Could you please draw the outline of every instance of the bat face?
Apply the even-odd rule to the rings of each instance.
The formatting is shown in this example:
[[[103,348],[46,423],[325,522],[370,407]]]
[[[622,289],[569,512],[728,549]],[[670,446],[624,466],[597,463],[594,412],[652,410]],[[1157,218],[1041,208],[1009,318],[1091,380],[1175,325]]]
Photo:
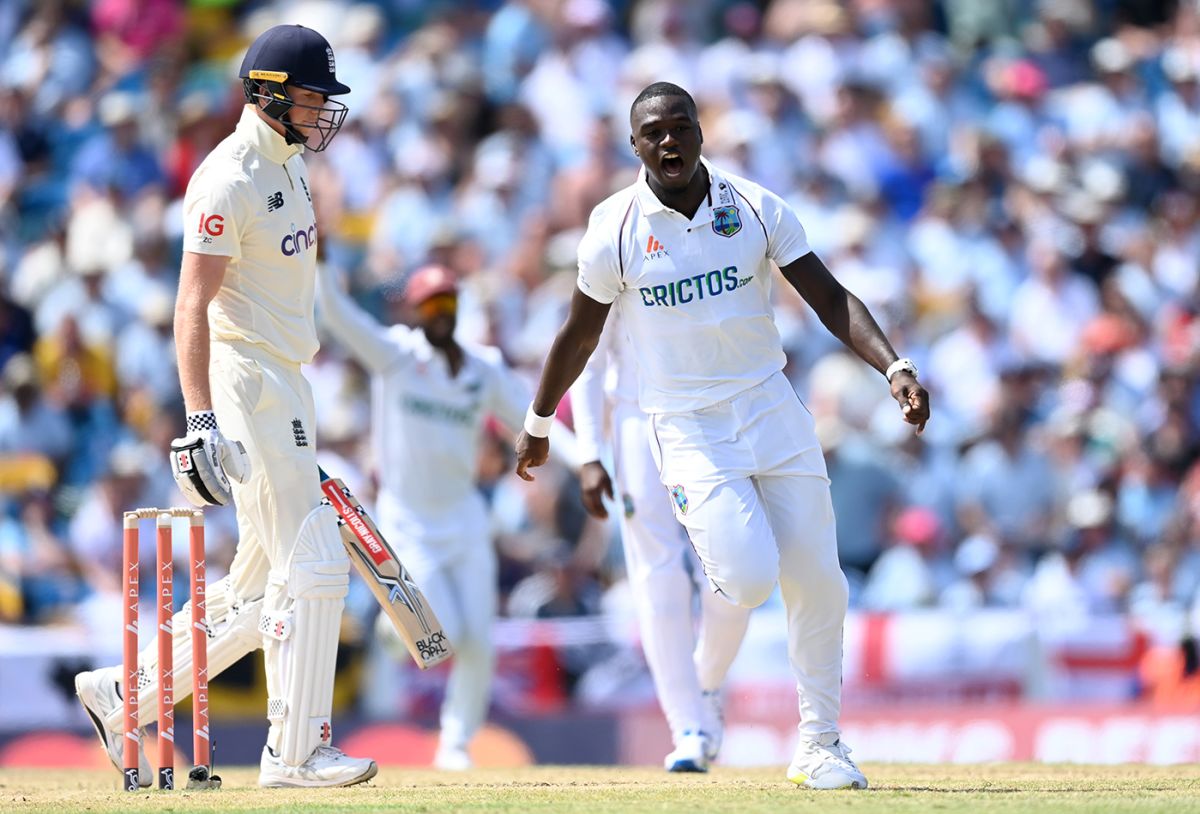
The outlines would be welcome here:
[[[337,511],[339,529],[352,561],[393,623],[417,665],[424,670],[449,658],[453,651],[440,623],[419,588],[353,495],[341,480],[330,478],[322,471],[323,500]]]

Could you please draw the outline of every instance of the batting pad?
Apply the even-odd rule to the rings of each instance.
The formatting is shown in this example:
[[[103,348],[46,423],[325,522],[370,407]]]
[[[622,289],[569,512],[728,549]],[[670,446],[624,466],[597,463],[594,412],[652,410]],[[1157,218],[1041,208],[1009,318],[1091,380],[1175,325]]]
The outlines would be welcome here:
[[[262,641],[258,631],[263,598],[239,601],[231,589],[231,579],[227,576],[207,585],[208,667],[209,681],[245,655],[261,647]],[[173,687],[176,704],[193,692],[191,637],[193,630],[191,600],[173,616]],[[158,660],[156,643],[152,641],[139,655],[139,726],[145,726],[154,722],[157,715],[158,690],[157,669]],[[119,731],[123,725],[123,707],[119,705],[106,716],[106,724],[110,731]]]
[[[348,591],[350,564],[338,531],[335,510],[329,506],[319,506],[305,518],[293,551],[281,570],[271,569],[260,627],[263,639],[268,692],[268,748],[286,764],[294,767],[304,762],[318,746],[331,742],[331,711],[336,655],[344,599]]]

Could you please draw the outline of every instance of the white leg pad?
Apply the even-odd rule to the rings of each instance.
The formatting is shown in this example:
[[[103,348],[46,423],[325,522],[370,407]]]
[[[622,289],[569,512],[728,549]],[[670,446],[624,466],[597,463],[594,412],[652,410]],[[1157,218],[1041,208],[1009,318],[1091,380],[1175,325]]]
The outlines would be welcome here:
[[[348,591],[350,563],[338,533],[334,508],[319,506],[306,517],[291,555],[270,574],[261,622],[268,690],[268,717],[270,724],[267,745],[286,765],[299,766],[320,746],[331,743],[331,712],[336,655],[344,600]]]
[[[263,597],[247,600],[236,597],[232,589],[230,577],[226,576],[207,586],[208,660],[208,679],[212,679],[247,654],[259,648],[262,640],[258,632]],[[192,606],[190,601],[173,616],[173,674],[175,699],[177,703],[192,694]],[[145,726],[155,722],[158,701],[157,645],[152,641],[139,655],[139,726]],[[123,724],[123,707],[119,705],[107,716],[106,723],[111,731],[118,731]]]

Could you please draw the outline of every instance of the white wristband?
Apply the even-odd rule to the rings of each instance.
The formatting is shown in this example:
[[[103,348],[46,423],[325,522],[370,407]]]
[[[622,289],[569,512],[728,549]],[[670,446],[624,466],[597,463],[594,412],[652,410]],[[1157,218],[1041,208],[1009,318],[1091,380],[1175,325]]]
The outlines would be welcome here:
[[[885,373],[885,377],[889,382],[894,375],[901,370],[905,370],[911,373],[914,377],[918,377],[918,371],[914,362],[909,358],[900,358],[890,364]]]
[[[524,429],[527,434],[533,437],[544,438],[548,436],[553,425],[555,418],[553,414],[549,416],[541,416],[537,414],[531,404],[527,411],[524,423]]]

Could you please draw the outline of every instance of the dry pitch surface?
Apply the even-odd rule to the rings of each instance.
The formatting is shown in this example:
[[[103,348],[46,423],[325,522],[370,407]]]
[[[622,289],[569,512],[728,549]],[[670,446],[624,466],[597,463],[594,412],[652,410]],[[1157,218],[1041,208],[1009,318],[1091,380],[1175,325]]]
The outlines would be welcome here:
[[[333,790],[266,790],[255,787],[257,769],[231,767],[220,771],[226,787],[216,792],[121,792],[116,771],[0,770],[0,812],[114,812],[139,811],[212,812],[354,812],[396,811],[567,812],[748,812],[813,811],[864,814],[914,812],[1200,812],[1200,767],[1080,766],[1007,764],[982,766],[864,765],[873,789],[861,792],[815,792],[794,787],[783,779],[782,770],[718,768],[707,775],[670,775],[648,768],[547,766],[517,769],[479,769],[460,775],[387,767],[369,785]]]

